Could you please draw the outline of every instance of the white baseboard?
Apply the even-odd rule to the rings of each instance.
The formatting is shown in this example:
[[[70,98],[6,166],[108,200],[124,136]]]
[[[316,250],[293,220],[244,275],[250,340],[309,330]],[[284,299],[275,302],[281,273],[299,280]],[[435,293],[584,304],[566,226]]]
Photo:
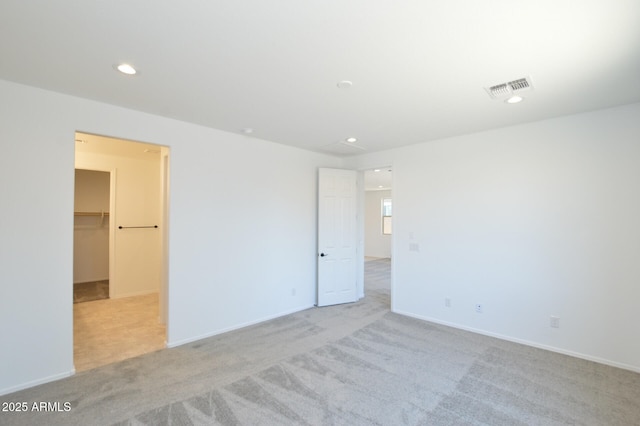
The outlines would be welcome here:
[[[309,305],[295,308],[291,310],[285,311],[256,320],[244,323],[223,329],[193,337],[171,342],[167,342],[167,348],[172,348],[200,340],[243,328],[277,318],[297,312],[299,312],[313,307],[315,305]]]
[[[495,338],[545,350],[586,360],[595,362],[601,364],[635,372],[640,373],[640,367],[614,361],[577,352],[522,339],[490,332],[440,320],[434,318],[421,316],[406,312],[393,310],[394,313],[414,318],[421,320],[438,324]]]
[[[75,368],[72,370],[28,382],[0,390],[0,396],[5,395],[22,390],[43,384],[54,381],[69,377],[75,374]]]
[[[157,294],[159,290],[154,290],[150,291],[147,291],[133,292],[114,295],[110,295],[111,300],[112,299],[116,299],[132,297],[147,295],[152,294]]]

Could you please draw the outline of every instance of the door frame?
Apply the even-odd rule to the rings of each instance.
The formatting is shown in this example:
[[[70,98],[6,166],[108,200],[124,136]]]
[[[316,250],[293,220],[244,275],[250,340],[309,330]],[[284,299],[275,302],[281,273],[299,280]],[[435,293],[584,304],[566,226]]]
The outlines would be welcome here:
[[[169,324],[168,320],[169,316],[168,300],[169,296],[169,207],[170,185],[170,147],[166,146],[161,146],[161,166],[161,209],[160,214],[161,238],[161,267],[159,297],[159,322],[166,325],[165,342],[166,347]]]
[[[81,130],[75,130],[76,139],[78,133],[98,136],[102,138],[114,139],[119,141],[152,145],[157,146],[161,151],[159,165],[159,173],[161,173],[159,192],[160,192],[160,247],[160,256],[159,303],[159,312],[158,321],[166,326],[164,347],[167,346],[169,327],[169,254],[170,250],[169,243],[169,217],[170,205],[169,201],[170,191],[170,156],[171,146],[149,142],[144,142],[132,139]],[[114,292],[116,285],[116,232],[118,171],[117,167],[107,168],[76,166],[76,149],[74,149],[74,169],[90,170],[110,173],[109,230],[109,298],[118,297]],[[75,352],[72,339],[72,363]],[[74,321],[72,321],[72,337],[73,333]]]
[[[357,179],[357,192],[358,196],[357,209],[357,213],[358,217],[356,225],[358,230],[358,253],[357,253],[359,265],[358,273],[359,297],[361,298],[365,296],[364,285],[365,241],[365,222],[364,218],[365,212],[365,198],[366,194],[364,176],[365,171],[377,169],[390,169],[395,170],[393,162],[389,161],[384,163],[384,165],[371,165],[364,167],[358,167],[354,169],[358,172]],[[390,310],[394,313],[394,292],[395,248],[397,247],[396,240],[397,233],[392,231],[391,238],[391,259],[390,266],[391,270],[390,283]],[[392,176],[391,188],[392,198],[395,191],[395,180]],[[394,216],[394,228],[397,228],[397,222]],[[397,207],[394,205],[394,213]]]
[[[108,249],[108,262],[109,298],[113,298],[113,290],[116,277],[115,270],[115,225],[116,207],[117,169],[115,168],[110,169],[90,167],[91,168],[81,167],[76,167],[74,162],[74,170],[84,170],[109,173],[110,177],[109,200],[109,212]],[[75,195],[75,178],[74,180],[74,197]],[[75,257],[72,261],[75,262]]]
[[[117,183],[117,169],[113,168],[110,172],[110,204],[109,227],[109,298],[113,297],[112,293],[114,288],[117,288],[116,276],[115,271],[116,271],[115,240],[115,227],[117,211],[116,199]]]

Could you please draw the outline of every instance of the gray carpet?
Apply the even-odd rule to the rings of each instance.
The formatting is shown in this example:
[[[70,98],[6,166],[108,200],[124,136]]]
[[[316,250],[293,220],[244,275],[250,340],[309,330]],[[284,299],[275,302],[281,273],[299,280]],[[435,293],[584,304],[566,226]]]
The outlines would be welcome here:
[[[1,401],[55,401],[72,403],[69,413],[0,413],[0,423],[4,425],[92,425],[96,424],[145,425],[456,425],[640,425],[640,374],[389,313],[388,260],[366,262],[366,298],[354,304],[312,309],[177,348],[164,350],[79,374],[70,378],[1,397]]]

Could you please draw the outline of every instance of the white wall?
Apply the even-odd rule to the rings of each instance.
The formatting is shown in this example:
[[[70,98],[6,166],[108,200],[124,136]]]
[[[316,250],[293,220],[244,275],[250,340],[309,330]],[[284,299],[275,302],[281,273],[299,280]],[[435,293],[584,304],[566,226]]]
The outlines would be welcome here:
[[[340,167],[342,160],[250,138],[7,82],[0,81],[0,142],[3,152],[0,158],[0,197],[2,204],[0,227],[0,332],[4,350],[0,351],[0,394],[73,374],[72,317],[74,134],[79,131],[165,145],[171,148],[170,234],[169,238],[170,272],[168,343],[173,345],[312,306],[315,299],[316,261],[316,213],[317,167]]]
[[[394,238],[392,299],[394,311],[547,348],[640,371],[640,330],[637,313],[640,296],[640,128],[640,103],[626,106],[421,144],[401,149],[361,156],[352,166],[366,169],[370,164],[394,163]],[[560,317],[560,328],[550,328],[550,315]],[[474,303],[483,303],[484,314],[474,312]],[[444,298],[452,298],[452,308],[445,308]],[[410,244],[418,244],[419,251],[409,251]]]
[[[384,258],[391,258],[391,235],[382,234],[382,202],[383,198],[391,198],[391,191],[366,191],[365,200],[365,256]]]
[[[109,230],[110,190],[110,176],[108,172],[76,169],[75,174],[74,208],[73,283],[82,283],[109,279]],[[108,213],[100,216],[83,216],[76,213]]]
[[[113,276],[110,283],[110,298],[128,297],[158,292],[160,285],[160,278],[162,270],[161,257],[161,229],[119,229],[118,226],[151,226],[160,224],[161,206],[161,168],[160,155],[149,155],[147,159],[134,158],[126,155],[109,155],[92,152],[77,151],[75,158],[76,168],[96,170],[108,170],[115,174],[115,208],[109,217],[115,228],[113,232],[114,246],[111,269]]]

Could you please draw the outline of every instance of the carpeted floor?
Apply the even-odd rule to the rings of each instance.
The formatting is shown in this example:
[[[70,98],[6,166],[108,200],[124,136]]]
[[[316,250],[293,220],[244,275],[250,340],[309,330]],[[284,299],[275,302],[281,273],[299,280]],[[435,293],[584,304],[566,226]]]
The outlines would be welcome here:
[[[81,283],[77,283],[73,285],[73,299],[74,303],[78,303],[105,299],[109,298],[109,280],[100,281]]]
[[[0,401],[54,401],[71,403],[71,411],[56,413],[0,413],[0,425],[90,425],[103,424],[139,425],[471,425],[640,425],[640,374],[397,315],[389,311],[389,260],[366,261],[366,298],[356,303],[308,310],[176,348],[163,350],[82,373],[70,378],[1,397]]]

